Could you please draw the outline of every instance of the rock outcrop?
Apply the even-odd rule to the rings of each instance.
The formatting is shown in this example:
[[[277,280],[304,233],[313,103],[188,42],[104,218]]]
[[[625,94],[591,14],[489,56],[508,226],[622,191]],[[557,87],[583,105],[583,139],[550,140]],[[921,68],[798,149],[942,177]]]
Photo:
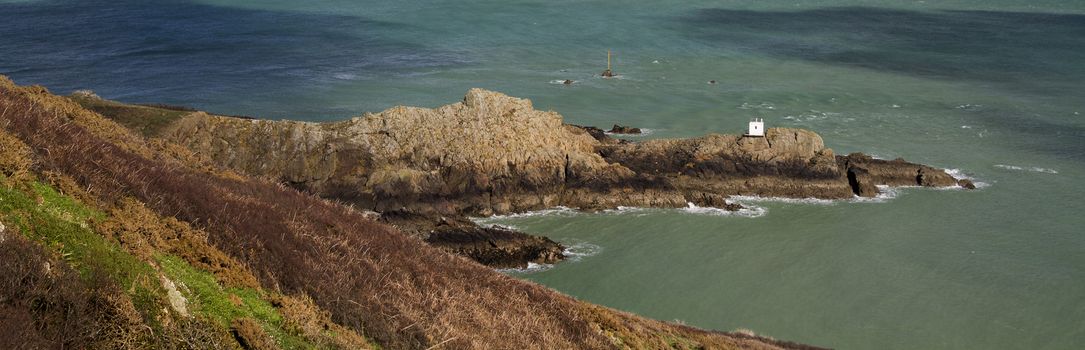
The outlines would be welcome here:
[[[625,206],[656,207],[685,207],[688,203],[732,209],[740,208],[725,199],[733,195],[836,199],[878,195],[878,186],[957,186],[957,181],[942,170],[900,160],[886,161],[859,154],[836,156],[816,133],[799,129],[769,128],[763,137],[711,134],[691,139],[667,139],[633,142],[611,138],[599,128],[566,125],[558,113],[535,110],[529,100],[472,88],[461,102],[433,109],[400,107],[335,123],[251,120],[194,113],[177,121],[159,135],[247,174],[267,177],[322,196],[342,200],[379,212],[411,213],[433,218],[512,213],[561,206],[595,210]],[[513,255],[521,262],[546,262],[560,258],[560,247],[548,241],[535,241],[496,230],[482,229],[461,221],[424,227],[426,241],[504,267]],[[512,249],[508,242],[530,247]]]
[[[607,132],[614,134],[641,134],[642,130],[639,128],[627,126],[623,126],[618,124],[614,124],[612,128]]]
[[[481,227],[461,217],[432,216],[403,211],[392,211],[381,214],[380,220],[393,226],[406,233],[417,236],[431,245],[465,256],[488,266],[500,268],[526,268],[528,263],[545,264],[552,264],[563,260],[565,247],[545,237],[535,236],[501,227]]]

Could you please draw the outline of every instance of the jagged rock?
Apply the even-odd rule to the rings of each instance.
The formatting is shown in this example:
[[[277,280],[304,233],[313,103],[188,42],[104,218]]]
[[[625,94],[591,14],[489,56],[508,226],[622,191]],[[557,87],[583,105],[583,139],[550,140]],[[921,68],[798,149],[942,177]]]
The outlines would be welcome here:
[[[443,217],[426,215],[402,211],[391,211],[381,215],[380,220],[390,224],[409,234],[415,235],[432,245],[450,252],[466,256],[488,266],[502,268],[527,268],[527,263],[552,264],[564,259],[564,246],[545,237],[534,236],[502,227],[483,227],[460,217]]]
[[[612,128],[609,131],[609,133],[616,134],[642,134],[642,129],[628,126],[623,126],[618,124],[614,124]]]
[[[957,180],[943,170],[924,165],[907,162],[902,159],[888,160],[876,159],[861,153],[854,153],[842,158],[841,162],[850,166],[858,166],[866,169],[874,182],[881,185],[898,186],[915,186],[942,187],[957,186]]]
[[[847,170],[847,174],[848,182],[855,195],[870,198],[875,197],[879,192],[868,170],[857,166],[850,166]]]
[[[836,199],[877,195],[879,185],[955,186],[958,182],[942,170],[901,160],[885,161],[858,153],[837,157],[814,131],[769,127],[762,138],[714,134],[688,139],[666,139],[632,142],[611,138],[597,128],[566,125],[558,113],[535,110],[529,100],[472,88],[461,102],[436,108],[397,107],[335,123],[251,120],[192,113],[171,125],[161,135],[221,164],[248,174],[266,177],[322,196],[346,201],[376,212],[402,211],[430,216],[494,215],[563,206],[592,210],[629,206],[650,207],[684,207],[689,203],[738,210],[724,199],[732,195]],[[519,235],[451,225],[455,229],[427,241],[500,266],[512,255],[522,262],[561,257],[553,242],[530,241]],[[482,242],[492,247],[480,249]]]
[[[963,188],[968,189],[976,189],[976,185],[969,179],[961,179],[957,181],[957,185]]]
[[[702,207],[712,207],[719,208],[731,211],[735,211],[745,208],[741,205],[736,203],[726,202],[726,196],[718,195],[718,194],[700,192],[686,196],[692,200],[690,202]]]

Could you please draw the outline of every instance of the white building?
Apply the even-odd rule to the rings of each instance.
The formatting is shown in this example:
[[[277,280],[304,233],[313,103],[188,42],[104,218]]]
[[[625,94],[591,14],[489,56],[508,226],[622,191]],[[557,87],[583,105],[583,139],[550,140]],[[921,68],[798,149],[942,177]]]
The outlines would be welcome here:
[[[744,136],[750,136],[763,137],[765,129],[764,128],[764,121],[760,118],[753,118],[749,123],[749,128],[747,134]]]

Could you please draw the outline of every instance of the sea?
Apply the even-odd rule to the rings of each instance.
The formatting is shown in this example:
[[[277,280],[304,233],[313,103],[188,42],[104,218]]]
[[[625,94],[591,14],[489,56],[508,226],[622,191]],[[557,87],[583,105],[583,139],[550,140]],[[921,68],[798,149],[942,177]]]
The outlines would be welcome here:
[[[505,272],[591,302],[661,320],[725,331],[745,329],[773,338],[841,349],[1081,349],[1085,338],[1085,0],[721,0],[585,1],[466,0],[462,1],[114,0],[0,0],[0,72],[21,84],[42,84],[60,95],[87,88],[108,99],[184,105],[223,114],[310,121],[341,120],[399,105],[434,107],[459,101],[469,88],[482,87],[533,100],[535,108],[559,112],[570,123],[608,128],[615,123],[647,129],[645,135],[621,137],[641,140],[742,132],[751,118],[763,118],[768,127],[805,128],[819,133],[836,153],[864,152],[884,159],[902,158],[948,169],[981,185],[977,190],[913,188],[888,189],[878,199],[833,201],[745,197],[735,199],[749,208],[733,214],[708,208],[655,209],[629,208],[586,214],[565,208],[476,220],[553,238],[569,246],[569,261]],[[609,49],[617,78],[602,79]]]

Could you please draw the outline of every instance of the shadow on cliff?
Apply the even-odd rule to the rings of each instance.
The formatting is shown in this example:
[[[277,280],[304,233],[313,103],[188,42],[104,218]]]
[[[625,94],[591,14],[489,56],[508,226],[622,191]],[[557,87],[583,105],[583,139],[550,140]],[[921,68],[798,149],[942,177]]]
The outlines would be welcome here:
[[[421,68],[462,64],[465,60],[461,55],[389,38],[381,33],[411,31],[409,26],[354,16],[242,9],[199,4],[191,1],[44,1],[0,4],[0,74],[8,74],[18,81],[50,86],[61,93],[91,86],[104,96],[132,101],[150,101],[194,106],[226,113],[267,111],[270,117],[284,117],[295,108],[281,100],[283,91],[308,91],[340,81],[378,79]],[[220,106],[228,106],[238,110],[221,110]]]

